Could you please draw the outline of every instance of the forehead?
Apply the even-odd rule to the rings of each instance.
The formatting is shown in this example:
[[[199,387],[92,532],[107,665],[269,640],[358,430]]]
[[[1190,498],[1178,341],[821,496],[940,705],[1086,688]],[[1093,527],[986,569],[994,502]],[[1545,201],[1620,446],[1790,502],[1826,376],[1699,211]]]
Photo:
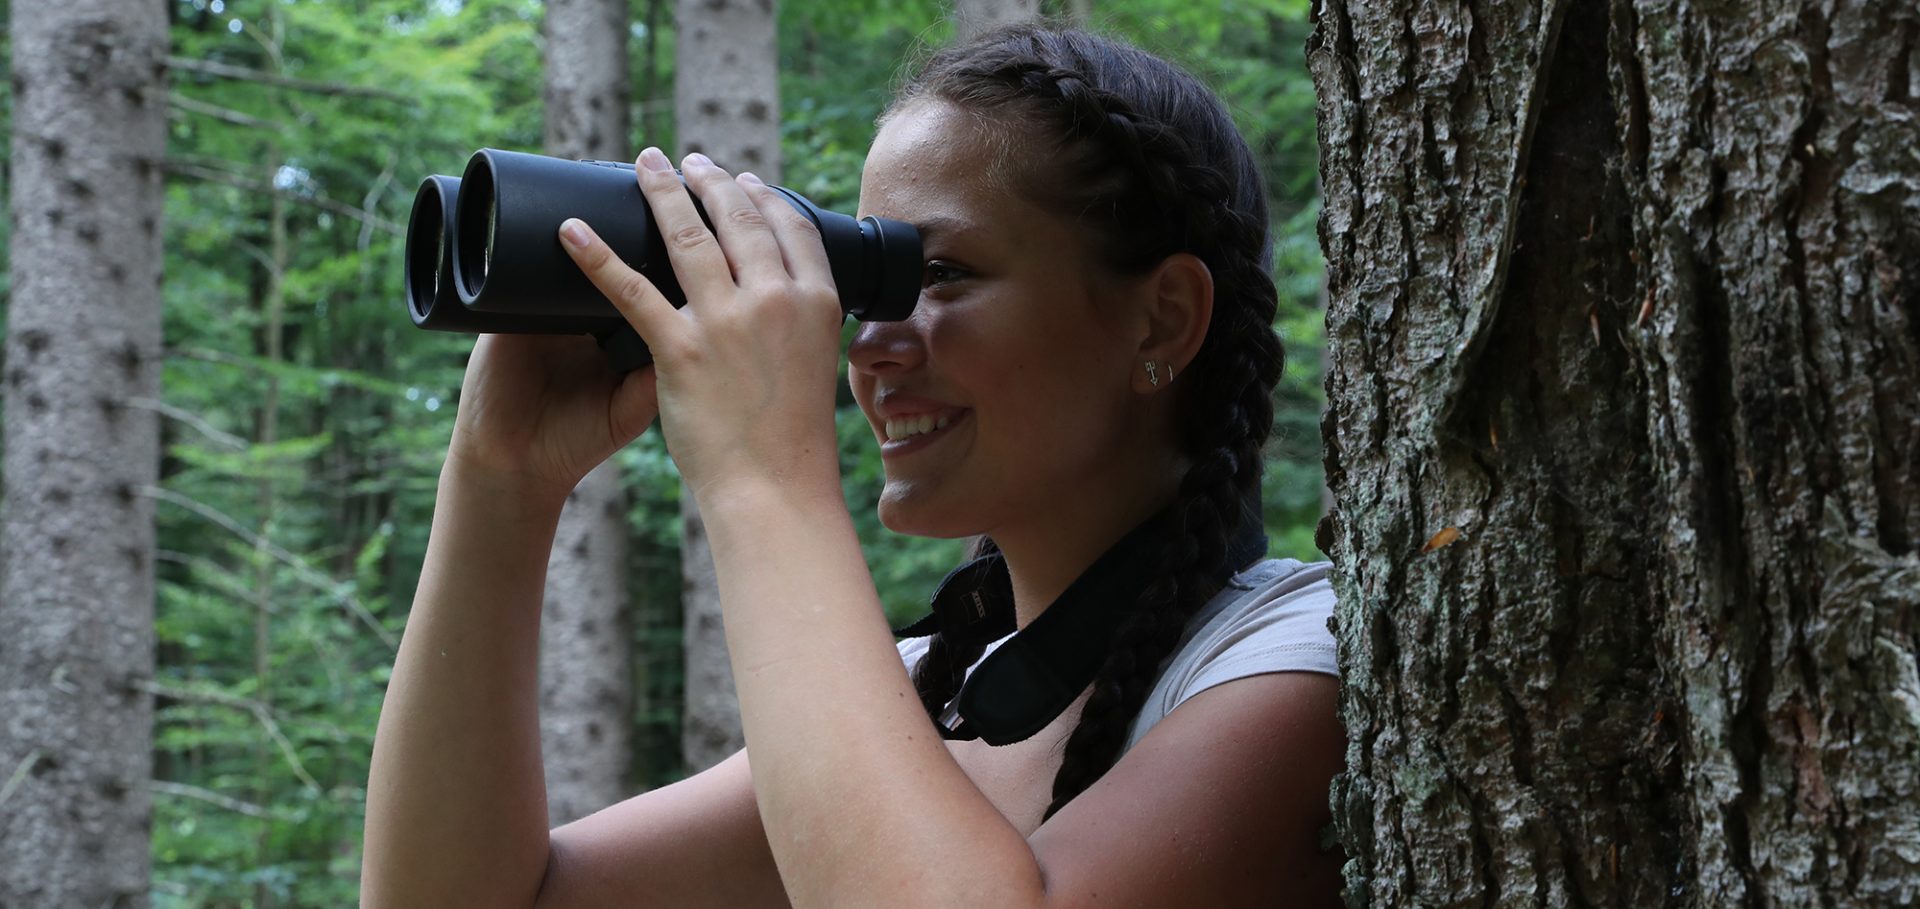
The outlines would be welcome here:
[[[996,209],[1020,203],[1017,195],[1006,190],[1003,137],[995,125],[949,103],[935,99],[911,102],[890,116],[875,137],[864,166],[861,183],[860,213],[919,223],[931,223],[946,219],[980,221]]]

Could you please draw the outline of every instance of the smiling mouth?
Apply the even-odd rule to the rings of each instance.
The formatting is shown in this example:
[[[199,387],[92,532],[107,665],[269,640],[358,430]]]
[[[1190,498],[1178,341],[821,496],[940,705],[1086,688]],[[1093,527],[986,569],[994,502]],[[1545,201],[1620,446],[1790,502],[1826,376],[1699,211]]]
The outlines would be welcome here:
[[[949,425],[959,412],[955,411],[938,414],[924,414],[884,420],[883,429],[886,441],[900,441],[939,430]]]

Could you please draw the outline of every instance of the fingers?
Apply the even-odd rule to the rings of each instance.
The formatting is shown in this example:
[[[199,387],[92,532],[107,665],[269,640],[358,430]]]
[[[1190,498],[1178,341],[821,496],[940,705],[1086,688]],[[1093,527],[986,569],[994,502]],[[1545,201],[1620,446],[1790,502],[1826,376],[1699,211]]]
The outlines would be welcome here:
[[[670,267],[690,300],[721,292],[733,286],[731,271],[724,252],[716,240],[714,234],[700,218],[691,197],[663,153],[650,146],[636,159],[636,181],[649,206],[655,226],[667,249]]]
[[[649,147],[636,162],[636,178],[669,254],[670,264],[693,310],[704,306],[696,301],[728,299],[744,287],[788,284],[802,291],[800,298],[838,311],[838,297],[818,227],[781,195],[749,173],[737,180],[697,152],[685,159],[685,184],[659,149]],[[610,299],[658,355],[661,343],[676,340],[690,327],[646,277],[631,269],[579,220],[571,219],[562,226],[563,245],[595,286]],[[693,193],[697,193],[714,227],[710,230],[695,206]]]
[[[683,166],[686,183],[699,197],[712,224],[731,270],[733,282],[741,287],[787,280],[787,274],[778,242],[761,207],[732,176],[701,154],[688,155]]]
[[[831,269],[818,226],[777,192],[751,173],[743,173],[738,179],[750,199],[757,205],[769,224],[780,248],[787,273],[801,283],[830,290],[834,285]]]
[[[630,268],[588,225],[576,218],[569,218],[559,227],[563,247],[586,276],[615,306],[629,323],[651,347],[676,339],[683,327],[673,306],[646,277]]]

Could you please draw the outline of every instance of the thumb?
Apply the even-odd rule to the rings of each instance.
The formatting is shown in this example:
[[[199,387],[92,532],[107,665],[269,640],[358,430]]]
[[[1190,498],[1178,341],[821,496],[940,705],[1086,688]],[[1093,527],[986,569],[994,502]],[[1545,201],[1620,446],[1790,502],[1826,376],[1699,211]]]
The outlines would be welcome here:
[[[640,435],[654,419],[658,412],[657,393],[657,375],[653,364],[625,374],[614,390],[609,402],[609,433],[616,446],[624,446]]]

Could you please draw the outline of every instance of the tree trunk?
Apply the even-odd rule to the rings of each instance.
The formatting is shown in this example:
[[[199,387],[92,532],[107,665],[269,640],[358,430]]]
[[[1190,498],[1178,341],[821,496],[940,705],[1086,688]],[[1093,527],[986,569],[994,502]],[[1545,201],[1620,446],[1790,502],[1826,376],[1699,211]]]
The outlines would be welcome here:
[[[627,795],[626,775],[631,762],[632,690],[632,640],[627,578],[628,560],[627,498],[617,460],[610,458],[581,481],[564,506],[548,567],[541,637],[541,733],[550,820],[556,827],[613,803]],[[548,0],[543,27],[545,43],[545,145],[548,155],[623,161],[631,158],[628,56],[629,15],[626,0]]]
[[[963,41],[1000,26],[1038,17],[1040,13],[1039,0],[954,0],[953,15],[958,39]],[[1087,4],[1078,2],[1071,8],[1076,24],[1083,24]]]
[[[632,638],[627,586],[628,554],[627,497],[618,464],[611,458],[588,475],[570,495],[563,512],[549,565],[541,636],[541,730],[550,822],[560,826],[620,800],[629,794],[626,779],[632,753]]]
[[[1338,504],[1320,538],[1334,559],[1350,765],[1333,792],[1353,906],[1895,906],[1920,898],[1920,287],[1920,9],[1910,3],[1722,2],[1322,2],[1308,56],[1317,87],[1325,198],[1320,233],[1329,264],[1327,474]]]
[[[0,845],[0,906],[144,906],[148,905],[152,700],[140,687],[153,677],[154,529],[150,492],[158,477],[158,426],[150,405],[160,391],[162,170],[165,141],[167,14],[162,4],[69,0],[59,3],[20,3],[12,6],[11,290],[5,347],[4,518],[0,520]]]
[[[774,0],[679,0],[676,11],[675,118],[682,153],[701,152],[734,174],[749,170],[771,184],[781,180],[780,122]],[[704,529],[690,490],[682,487],[683,559],[686,659],[683,753],[690,772],[707,768],[742,747],[738,707],[725,646],[717,586]]]
[[[268,244],[259,281],[256,313],[259,323],[254,354],[271,369],[263,378],[264,397],[256,417],[255,450],[268,451],[279,442],[280,380],[278,370],[285,359],[286,286],[291,256],[288,226],[288,201],[278,192],[267,201]],[[257,495],[259,522],[254,550],[253,644],[254,700],[269,712],[274,709],[271,610],[275,566],[267,549],[272,545],[278,506],[273,471],[260,475]],[[256,805],[272,805],[274,800],[273,767],[279,758],[268,737],[260,734],[252,742],[252,796]],[[262,46],[266,52],[268,72],[284,77],[285,20],[271,7],[263,11]],[[254,867],[264,869],[273,867],[277,824],[270,814],[260,817],[253,843]],[[265,164],[261,174],[265,185],[276,185],[285,152],[277,136],[266,144]],[[274,882],[264,874],[254,882],[253,909],[270,909],[274,904]],[[266,90],[269,110],[283,110],[278,86]]]

